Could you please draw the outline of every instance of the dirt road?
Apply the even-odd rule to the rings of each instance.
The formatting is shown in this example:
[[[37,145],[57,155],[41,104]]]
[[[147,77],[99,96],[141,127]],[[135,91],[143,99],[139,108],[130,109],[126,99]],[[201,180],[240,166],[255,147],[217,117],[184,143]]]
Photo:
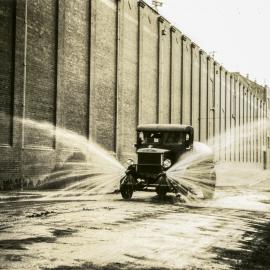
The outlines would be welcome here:
[[[270,191],[268,181],[251,186],[223,186],[218,188],[214,200],[210,201],[196,201],[185,204],[177,202],[173,196],[168,196],[164,201],[160,201],[155,194],[146,192],[136,193],[132,201],[123,201],[119,194],[114,194],[99,196],[91,196],[86,200],[80,200],[80,197],[74,198],[57,197],[48,199],[48,194],[34,192],[30,194],[20,193],[21,200],[17,200],[9,194],[4,194],[0,207],[0,269],[72,269],[76,270],[87,269],[262,269],[270,269]]]

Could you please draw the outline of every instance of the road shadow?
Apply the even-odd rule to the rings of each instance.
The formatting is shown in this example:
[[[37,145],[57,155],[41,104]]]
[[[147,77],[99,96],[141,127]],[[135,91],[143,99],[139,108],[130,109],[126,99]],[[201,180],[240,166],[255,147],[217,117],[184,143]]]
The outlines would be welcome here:
[[[12,239],[4,240],[0,240],[0,251],[1,249],[8,250],[27,250],[26,246],[29,245],[37,243],[45,242],[48,243],[53,243],[57,240],[56,239],[55,237],[29,237],[31,238],[17,239]]]
[[[45,270],[136,270],[134,269],[143,270],[169,270],[172,268],[156,267],[144,267],[140,265],[130,264],[114,263],[110,263],[104,266],[100,266],[92,263],[91,262],[87,262],[77,266],[72,265],[74,266],[63,265],[52,268],[46,268],[48,267],[42,268],[40,269]]]
[[[254,270],[258,269],[263,270],[270,269],[270,222],[262,224],[256,224],[250,221],[251,229],[245,232],[240,243],[240,249],[219,248],[215,247],[213,251],[217,256],[216,261],[230,266],[230,269],[241,270]]]

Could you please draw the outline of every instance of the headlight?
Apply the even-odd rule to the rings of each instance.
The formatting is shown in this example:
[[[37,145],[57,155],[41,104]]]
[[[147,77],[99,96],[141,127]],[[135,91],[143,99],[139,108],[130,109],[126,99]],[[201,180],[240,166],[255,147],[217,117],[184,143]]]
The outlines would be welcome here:
[[[163,165],[165,168],[169,168],[171,165],[171,160],[170,159],[166,159],[163,163]]]
[[[133,165],[134,164],[134,160],[132,159],[128,159],[127,162],[128,165]]]

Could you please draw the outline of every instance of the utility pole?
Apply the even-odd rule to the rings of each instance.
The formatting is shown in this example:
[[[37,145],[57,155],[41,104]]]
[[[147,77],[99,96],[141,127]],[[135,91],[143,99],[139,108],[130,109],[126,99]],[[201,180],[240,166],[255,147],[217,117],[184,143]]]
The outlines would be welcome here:
[[[216,55],[217,51],[213,51],[209,52],[209,55],[213,58],[215,58],[215,53]]]
[[[158,8],[162,6],[163,4],[163,0],[152,0],[152,5],[155,10],[158,11]]]

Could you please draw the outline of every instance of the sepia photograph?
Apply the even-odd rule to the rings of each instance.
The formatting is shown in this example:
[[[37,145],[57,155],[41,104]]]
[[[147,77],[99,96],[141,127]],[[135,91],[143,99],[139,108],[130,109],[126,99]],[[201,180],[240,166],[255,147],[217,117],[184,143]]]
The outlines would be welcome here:
[[[266,0],[248,1],[242,0],[5,0],[0,0],[0,270],[270,270],[270,34],[270,2]]]

